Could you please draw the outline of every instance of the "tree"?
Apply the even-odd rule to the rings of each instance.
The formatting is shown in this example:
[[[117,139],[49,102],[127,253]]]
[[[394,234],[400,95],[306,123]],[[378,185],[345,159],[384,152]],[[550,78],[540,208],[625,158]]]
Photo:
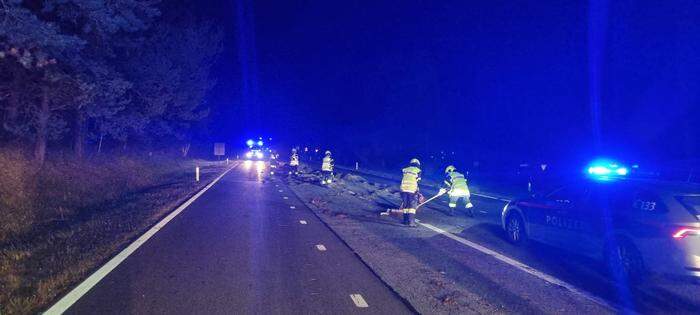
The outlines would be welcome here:
[[[193,125],[207,116],[209,111],[205,103],[206,94],[216,82],[209,77],[211,68],[222,49],[221,43],[223,36],[220,30],[210,23],[190,23],[184,26],[172,25],[161,25],[147,41],[148,45],[128,59],[128,65],[124,68],[133,69],[128,74],[130,80],[137,82],[135,89],[140,103],[144,105],[142,113],[148,122],[145,131],[156,138],[171,137],[180,142],[183,148],[188,148]],[[183,156],[189,151],[184,149]]]
[[[61,120],[53,112],[58,109],[51,98],[56,91],[52,89],[66,83],[65,78],[57,68],[57,61],[77,53],[84,46],[84,41],[74,36],[63,34],[55,24],[41,19],[36,15],[38,7],[33,9],[18,0],[7,0],[0,12],[0,70],[8,75],[0,84],[0,94],[4,100],[2,109],[4,113],[3,129],[17,136],[35,139],[35,159],[42,163],[46,149],[46,141],[60,131]]]
[[[50,0],[38,1],[0,0],[0,106],[2,126],[0,133],[18,139],[31,139],[34,146],[34,159],[41,164],[44,160],[49,142],[61,140],[63,144],[71,142],[77,157],[84,156],[86,139],[97,140],[99,152],[105,139],[112,139],[126,144],[128,138],[137,136],[152,144],[166,137],[174,137],[187,148],[192,126],[208,114],[205,98],[214,81],[209,78],[209,71],[221,49],[222,33],[210,23],[200,23],[191,19],[169,19],[151,30],[152,22],[160,15],[155,1],[123,0]],[[70,128],[71,141],[65,140]]]

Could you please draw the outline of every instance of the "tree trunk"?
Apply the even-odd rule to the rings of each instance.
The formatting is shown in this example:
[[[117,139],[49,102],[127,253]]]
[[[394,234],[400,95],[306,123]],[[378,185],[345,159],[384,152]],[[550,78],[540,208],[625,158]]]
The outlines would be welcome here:
[[[39,165],[43,165],[44,160],[45,160],[47,143],[48,139],[47,140],[48,134],[47,136],[48,123],[50,116],[49,101],[48,90],[45,86],[41,90],[41,102],[37,121],[36,132],[36,140],[34,154],[34,159]]]
[[[8,95],[5,119],[3,123],[3,127],[6,131],[13,132],[16,126],[19,108],[19,95],[20,85],[17,73],[13,73],[14,78],[13,83],[9,86],[11,87],[9,95]]]
[[[102,143],[103,145],[104,134],[101,134],[99,139],[97,153],[99,154],[101,153]]]
[[[80,109],[76,109],[74,127],[74,153],[78,159],[82,159],[84,156],[85,132],[85,115]]]
[[[184,147],[181,148],[182,156],[184,158],[186,158],[190,149],[191,144],[189,143],[186,144],[182,146]]]

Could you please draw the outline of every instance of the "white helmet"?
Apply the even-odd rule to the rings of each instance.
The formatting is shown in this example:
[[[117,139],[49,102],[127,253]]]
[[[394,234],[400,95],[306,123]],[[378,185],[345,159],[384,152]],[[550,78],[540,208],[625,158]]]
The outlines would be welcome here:
[[[446,167],[445,172],[446,173],[450,173],[455,171],[456,170],[455,166],[451,165],[450,165]]]
[[[413,164],[420,165],[420,161],[416,158],[414,158],[410,160],[410,164]]]
[[[331,155],[331,151],[327,150],[326,152],[325,150],[325,155]]]

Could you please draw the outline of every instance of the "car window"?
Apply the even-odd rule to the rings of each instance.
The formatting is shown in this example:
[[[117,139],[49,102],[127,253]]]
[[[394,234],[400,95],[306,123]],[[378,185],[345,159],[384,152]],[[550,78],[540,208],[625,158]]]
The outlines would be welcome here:
[[[677,198],[686,208],[687,209],[692,213],[690,214],[696,215],[700,214],[700,195],[688,195],[684,196],[678,196]]]
[[[586,199],[587,193],[587,187],[583,186],[577,186],[573,185],[559,188],[550,193],[547,197],[550,200],[563,203],[577,203],[582,201]]]

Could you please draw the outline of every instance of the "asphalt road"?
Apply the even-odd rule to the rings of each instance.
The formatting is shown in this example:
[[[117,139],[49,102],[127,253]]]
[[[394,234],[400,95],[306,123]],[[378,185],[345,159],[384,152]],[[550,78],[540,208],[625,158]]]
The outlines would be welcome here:
[[[259,176],[255,166],[242,164],[227,175],[157,233],[70,307],[66,314],[286,314],[292,313],[317,314],[350,314],[361,313],[384,314],[403,314],[412,312],[404,302],[372,273],[370,269],[296,198],[284,188]]]
[[[700,284],[671,280],[658,277],[649,279],[643,283],[622,288],[614,284],[605,273],[602,263],[556,248],[533,242],[527,246],[515,246],[506,241],[500,226],[500,214],[506,202],[475,195],[472,200],[475,206],[475,218],[468,218],[461,208],[456,216],[448,216],[447,198],[440,198],[421,209],[417,217],[423,222],[430,224],[465,239],[484,246],[503,255],[517,260],[545,273],[564,281],[593,296],[604,300],[621,312],[628,313],[658,313],[697,314],[700,310]],[[396,186],[398,181],[374,175],[357,173],[372,182]],[[433,189],[422,187],[424,194],[429,197],[437,192]]]

